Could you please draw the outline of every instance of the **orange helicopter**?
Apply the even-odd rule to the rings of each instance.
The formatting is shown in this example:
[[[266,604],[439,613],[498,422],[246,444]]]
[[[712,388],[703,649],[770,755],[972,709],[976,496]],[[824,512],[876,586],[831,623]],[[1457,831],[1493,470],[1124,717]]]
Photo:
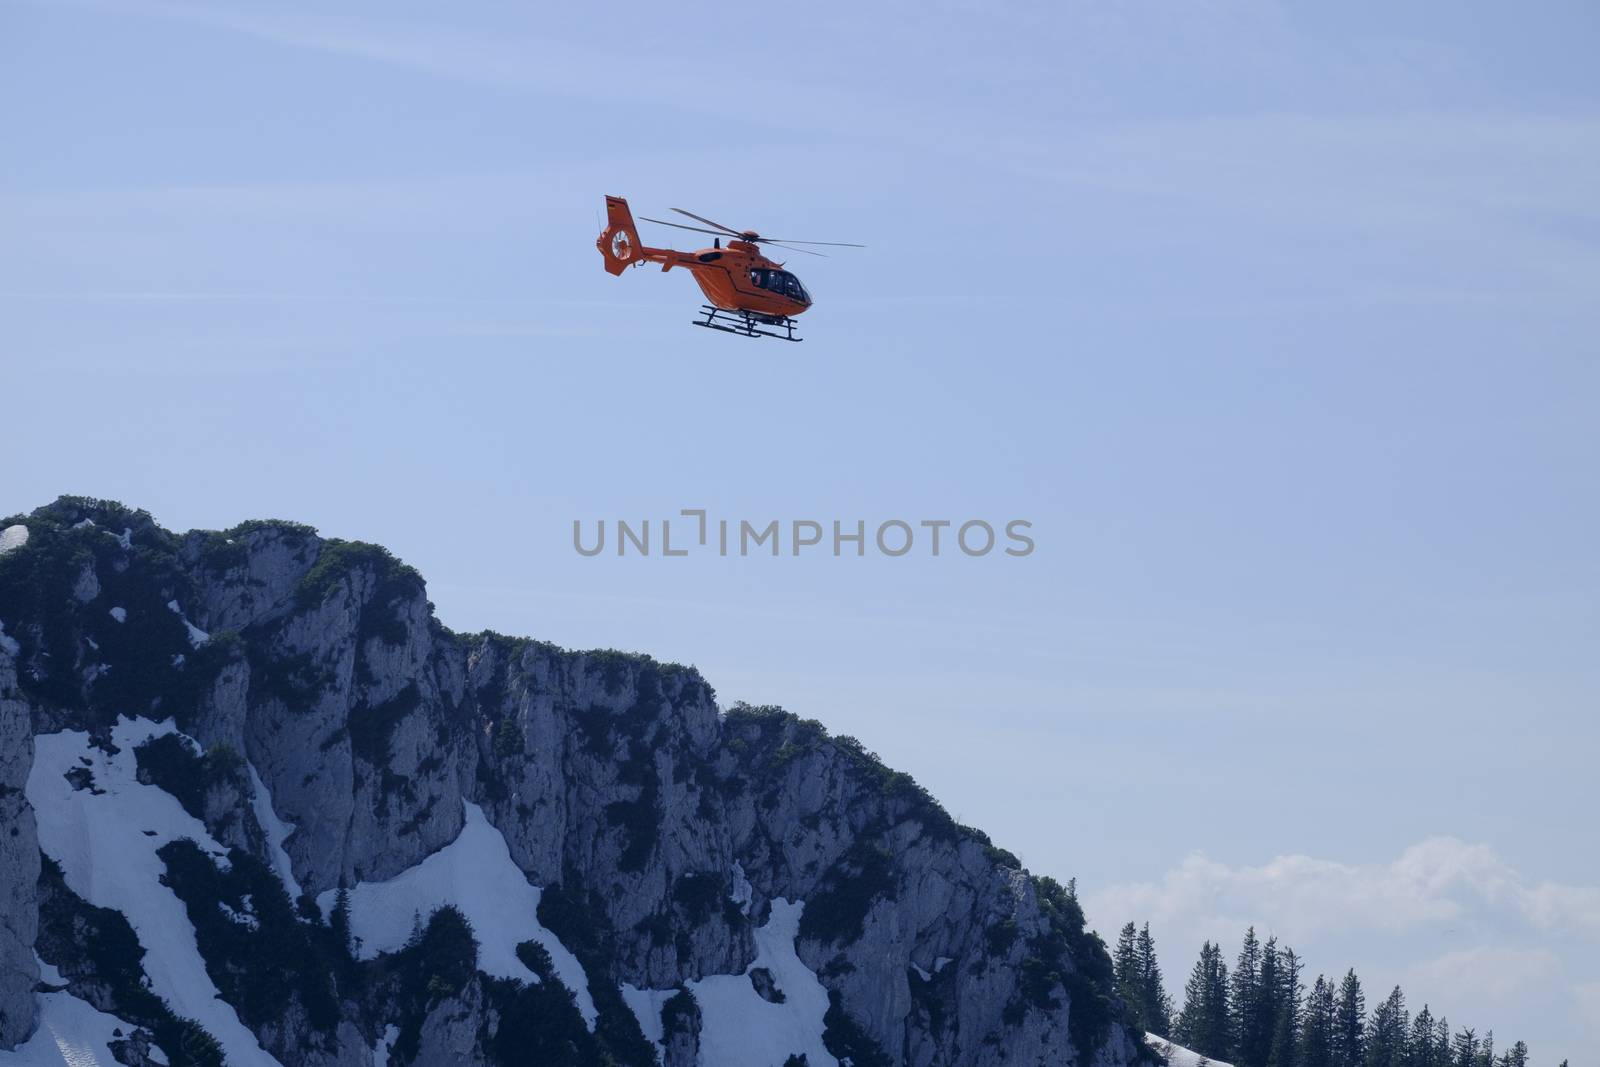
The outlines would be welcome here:
[[[690,270],[709,302],[702,307],[706,318],[693,320],[695,325],[750,337],[767,336],[797,342],[794,318],[811,307],[812,298],[795,275],[762,254],[761,243],[815,255],[825,254],[791,246],[800,244],[859,247],[863,245],[835,242],[782,241],[761,236],[756,231],[739,231],[676,207],[671,210],[707,225],[711,229],[646,218],[648,222],[714,235],[713,247],[694,252],[648,247],[641,242],[626,199],[607,195],[607,227],[596,240],[607,272],[619,276],[626,267],[657,261],[664,272],[678,266]]]

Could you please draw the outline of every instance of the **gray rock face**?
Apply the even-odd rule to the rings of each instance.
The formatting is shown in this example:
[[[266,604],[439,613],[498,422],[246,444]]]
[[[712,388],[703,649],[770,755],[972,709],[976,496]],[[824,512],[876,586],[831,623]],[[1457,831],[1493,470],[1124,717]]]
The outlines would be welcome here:
[[[480,982],[472,981],[458,994],[435,1002],[422,1020],[416,1062],[420,1064],[452,1064],[464,1067],[477,1067],[490,1063],[483,1050],[480,1037],[486,1008]]]
[[[668,989],[712,974],[741,974],[756,956],[753,935],[775,897],[805,902],[796,951],[830,991],[829,1048],[861,1065],[1126,1064],[1143,1058],[1106,995],[1109,965],[1069,894],[1032,876],[978,832],[956,825],[923,790],[853,742],[775,709],[719,709],[710,686],[692,669],[612,652],[572,653],[532,640],[450,633],[433,618],[420,577],[377,547],[326,541],[301,526],[267,523],[174,538],[141,515],[94,502],[63,501],[34,514],[35,536],[0,563],[0,596],[23,566],[31,583],[62,583],[36,604],[69,604],[61,611],[0,609],[0,621],[22,641],[17,657],[0,650],[0,811],[14,831],[0,837],[0,1044],[18,1041],[30,1029],[40,854],[23,794],[34,732],[70,727],[100,732],[117,714],[169,714],[208,750],[237,752],[261,776],[277,818],[295,827],[283,846],[306,894],[395,876],[450,842],[462,830],[463,800],[481,805],[529,881],[546,889],[540,917],[585,962],[591,989]],[[488,1063],[510,994],[480,976],[446,997],[411,992],[398,961],[370,979],[384,996],[342,1000],[312,1047],[297,1041],[309,1026],[302,997],[256,1028],[263,1044],[286,1062],[363,1063],[387,1024],[404,1025],[413,1062]],[[265,832],[252,812],[249,780],[237,771],[207,785],[204,820],[221,842],[271,864]],[[604,1035],[617,1062],[639,1062],[637,1028],[616,994],[596,997]],[[698,1059],[698,1010],[662,1041],[666,1065],[687,1065]],[[211,639],[196,647],[165,603],[170,598]],[[136,635],[107,617],[112,605],[147,623]],[[39,668],[26,687],[16,680],[19,659]],[[131,529],[126,543],[105,529]]]
[[[40,977],[33,950],[37,933],[38,917],[36,890],[40,862],[34,815],[23,791],[33,758],[33,735],[27,706],[17,691],[15,659],[5,647],[0,647],[0,1048],[10,1047],[27,1038],[34,1025],[34,988]]]

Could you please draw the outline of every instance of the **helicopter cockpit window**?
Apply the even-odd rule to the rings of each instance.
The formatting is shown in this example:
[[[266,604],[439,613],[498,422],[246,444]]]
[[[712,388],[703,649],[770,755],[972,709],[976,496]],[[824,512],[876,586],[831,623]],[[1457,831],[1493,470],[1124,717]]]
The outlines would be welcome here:
[[[785,271],[766,269],[751,269],[750,275],[752,281],[757,287],[809,304],[810,299],[808,294],[795,276]]]

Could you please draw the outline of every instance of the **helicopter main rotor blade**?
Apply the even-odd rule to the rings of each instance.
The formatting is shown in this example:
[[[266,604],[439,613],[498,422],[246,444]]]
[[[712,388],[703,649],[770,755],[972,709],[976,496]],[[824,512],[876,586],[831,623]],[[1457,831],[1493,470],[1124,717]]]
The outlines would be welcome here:
[[[769,244],[792,251],[828,258],[827,253],[816,252],[809,249],[796,247],[772,241],[763,238],[760,243],[765,244]]]
[[[842,247],[865,248],[865,244],[837,242],[803,241],[787,239],[776,239],[761,237],[760,241],[768,243],[778,243],[800,245],[816,245]]]
[[[683,209],[673,207],[671,210],[716,228],[728,234],[738,237],[743,236],[743,231],[735,230],[722,224],[687,211]]]
[[[641,220],[667,226],[721,237],[728,235],[715,230],[706,229],[699,227],[692,227],[667,221],[640,216]]]
[[[729,236],[742,240],[748,240],[826,258],[828,254],[794,246],[804,244],[865,248],[865,245],[834,242],[812,242],[808,241],[788,242],[762,237],[750,237],[744,233],[724,229],[723,231],[694,227],[663,220],[640,216],[640,220],[694,232],[709,234],[715,236]],[[690,217],[710,222],[687,212],[681,212]]]

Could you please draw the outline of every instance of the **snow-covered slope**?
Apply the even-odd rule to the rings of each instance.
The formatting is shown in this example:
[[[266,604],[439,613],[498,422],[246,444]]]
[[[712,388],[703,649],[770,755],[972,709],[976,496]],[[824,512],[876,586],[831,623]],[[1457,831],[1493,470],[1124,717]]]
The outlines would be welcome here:
[[[111,1042],[125,1039],[134,1028],[115,1016],[100,1012],[82,1000],[64,991],[38,993],[38,1028],[29,1040],[12,1051],[0,1050],[0,1067],[115,1067],[118,1063],[110,1047]],[[168,1064],[167,1055],[157,1047],[153,1047],[151,1057],[156,1064]]]
[[[829,999],[816,974],[797,957],[795,945],[804,904],[779,898],[772,900],[769,920],[755,932],[757,955],[743,975],[714,975],[687,984],[703,1015],[700,1047],[703,1067],[782,1067],[791,1056],[802,1055],[811,1067],[836,1067],[837,1062],[823,1043],[824,1021]],[[759,969],[766,969],[784,1000],[773,1004],[759,995],[749,975]]]
[[[1146,1033],[1145,1042],[1167,1061],[1168,1067],[1234,1067],[1223,1061],[1209,1059],[1187,1048],[1155,1034]]]
[[[246,764],[251,786],[251,808],[265,835],[272,867],[285,886],[292,900],[297,900],[302,894],[302,889],[294,875],[291,861],[284,847],[284,843],[293,831],[293,827],[285,823],[276,813],[269,790],[261,779],[253,764]]]
[[[548,951],[558,978],[573,992],[586,1023],[592,1031],[597,1013],[581,963],[537,918],[541,892],[512,861],[503,835],[489,824],[478,804],[465,803],[465,823],[456,840],[390,880],[374,883],[362,882],[350,889],[351,931],[358,942],[358,956],[368,958],[400,949],[420,923],[445,904],[456,906],[472,925],[479,944],[478,968],[488,974],[535,984],[540,980],[516,956],[516,946],[532,939]],[[327,890],[317,898],[325,918],[335,906],[337,890]]]
[[[121,717],[111,731],[111,744],[104,748],[91,744],[88,733],[70,730],[36,736],[34,761],[25,790],[36,816],[41,850],[59,864],[68,886],[90,903],[125,914],[146,952],[144,965],[152,990],[181,1015],[196,1020],[221,1043],[231,1067],[278,1067],[210,980],[183,903],[161,881],[166,866],[156,853],[165,843],[188,838],[223,863],[227,852],[169,792],[138,782],[135,748],[145,740],[176,731],[173,723]],[[85,784],[77,788],[68,774]]]
[[[773,899],[769,920],[755,932],[756,957],[741,975],[712,975],[685,984],[701,1015],[698,1063],[703,1067],[780,1067],[800,1055],[813,1067],[837,1067],[838,1062],[824,1044],[828,993],[815,974],[796,955],[796,939],[804,903]],[[662,1007],[678,990],[643,990],[624,984],[623,997],[636,1016],[646,1037],[665,1059]],[[763,972],[773,991],[771,1001],[758,992],[751,972]],[[735,904],[749,891],[746,883],[741,890],[736,883]]]

